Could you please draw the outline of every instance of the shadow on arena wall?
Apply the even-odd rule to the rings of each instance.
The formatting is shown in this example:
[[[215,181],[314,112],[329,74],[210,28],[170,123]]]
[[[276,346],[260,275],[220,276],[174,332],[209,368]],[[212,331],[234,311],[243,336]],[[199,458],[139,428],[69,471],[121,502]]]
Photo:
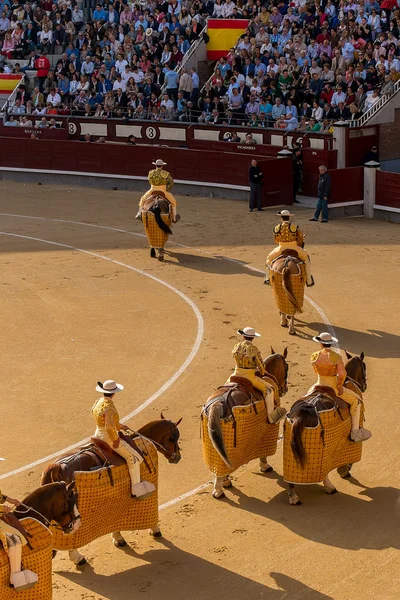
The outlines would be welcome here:
[[[205,600],[205,598],[218,598],[218,600],[235,600],[240,598],[280,600],[288,595],[294,600],[334,600],[329,596],[321,593],[296,580],[281,573],[271,573],[270,575],[281,589],[279,590],[261,584],[192,554],[182,550],[169,541],[160,539],[163,548],[139,554],[129,547],[125,550],[128,554],[149,563],[114,575],[100,575],[88,564],[81,573],[59,571],[58,575],[95,593],[114,600],[124,600],[131,597],[133,590],[144,592],[148,600],[158,600],[162,598],[172,598],[176,600]],[[266,570],[268,561],[266,557]]]

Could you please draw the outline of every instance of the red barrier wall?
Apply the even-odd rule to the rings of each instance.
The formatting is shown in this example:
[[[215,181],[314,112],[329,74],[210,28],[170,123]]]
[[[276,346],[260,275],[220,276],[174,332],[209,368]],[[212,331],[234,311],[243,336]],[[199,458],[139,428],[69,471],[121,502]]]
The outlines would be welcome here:
[[[325,152],[318,151],[311,148],[304,148],[302,153],[303,159],[303,194],[309,196],[317,196],[317,188],[319,176],[319,166],[323,165],[327,166],[328,170],[336,169],[337,163],[337,150],[329,150]]]
[[[68,139],[68,131],[63,127],[55,129],[49,129],[29,127],[12,127],[0,125],[0,137],[26,138],[30,138],[33,132],[39,139],[57,139],[64,140]]]
[[[329,172],[331,177],[331,195],[329,199],[330,204],[363,200],[364,180],[364,167],[355,167],[351,168],[330,170]]]
[[[373,146],[377,147],[379,153],[379,126],[366,126],[366,127],[346,129],[346,166],[351,167],[361,165],[363,164],[363,160],[366,154],[370,151]]]
[[[400,209],[400,174],[381,171],[377,169],[376,178],[376,204]]]
[[[7,167],[48,170],[71,171],[78,173],[114,174],[132,176],[147,176],[153,161],[161,156],[168,164],[168,168],[174,179],[192,182],[223,183],[229,185],[248,186],[248,172],[252,158],[260,158],[253,155],[245,156],[235,153],[226,153],[150,146],[144,145],[131,146],[115,143],[100,144],[71,141],[60,141],[7,138],[2,137],[0,141],[0,166]],[[266,176],[262,194],[264,206],[292,203],[292,160],[263,157],[259,164]]]

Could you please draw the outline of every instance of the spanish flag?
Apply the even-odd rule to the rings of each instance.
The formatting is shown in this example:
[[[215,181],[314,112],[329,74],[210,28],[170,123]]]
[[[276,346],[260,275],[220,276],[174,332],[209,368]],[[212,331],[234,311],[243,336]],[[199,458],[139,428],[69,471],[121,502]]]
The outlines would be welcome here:
[[[0,94],[11,94],[21,79],[23,75],[17,74],[8,74],[0,73]]]
[[[208,28],[207,32],[209,39],[207,46],[207,59],[211,61],[213,60],[217,60],[228,55],[230,49],[235,46],[239,38],[248,27],[249,21],[244,19],[208,19]]]

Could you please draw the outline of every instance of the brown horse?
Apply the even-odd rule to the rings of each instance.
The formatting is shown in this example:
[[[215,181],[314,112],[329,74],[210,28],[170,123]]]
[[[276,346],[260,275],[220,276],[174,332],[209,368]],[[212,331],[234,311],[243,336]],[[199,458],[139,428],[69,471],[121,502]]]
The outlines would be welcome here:
[[[147,198],[142,205],[142,220],[151,249],[150,254],[151,257],[157,257],[159,261],[164,261],[164,246],[169,237],[172,233],[170,226],[172,221],[171,205],[160,190]]]
[[[61,457],[54,463],[48,466],[42,474],[40,485],[44,485],[51,481],[59,481],[72,482],[75,476],[75,471],[89,471],[100,468],[124,464],[124,460],[104,443],[97,444],[95,438],[91,438],[94,443],[75,452],[71,452]],[[150,422],[135,432],[121,434],[127,442],[134,446],[135,437],[142,436],[152,441],[159,452],[172,464],[176,464],[182,459],[179,444],[180,433],[178,427],[182,419],[175,423],[166,419],[161,413],[161,419]],[[78,565],[86,564],[86,559],[76,550],[71,550],[69,554],[72,561]],[[113,532],[112,537],[114,544],[118,547],[126,546],[126,542],[120,532]],[[154,537],[161,537],[161,532],[158,527],[151,532]]]
[[[257,400],[263,400],[262,393],[247,384],[247,380],[243,380],[232,387],[224,386],[211,395],[205,406],[208,416],[208,436],[216,451],[228,467],[232,467],[225,445],[221,425],[221,419],[227,418],[231,413],[232,408],[236,406],[246,406]],[[287,385],[288,365],[286,361],[287,353],[286,347],[282,355],[275,353],[271,346],[272,354],[263,361],[267,373],[266,380],[275,384],[279,397],[283,396],[287,391]],[[229,476],[221,477],[215,476],[214,481],[213,497],[217,499],[224,497],[223,488],[233,487]],[[260,471],[265,473],[273,470],[269,464],[266,456],[261,456],[260,461]]]
[[[336,409],[340,414],[340,410],[348,408],[348,404],[339,398],[326,395],[323,391],[312,395],[311,399],[300,399],[294,403],[288,416],[292,423],[290,446],[297,462],[303,469],[307,461],[307,452],[304,446],[302,436],[305,427],[315,428],[319,423],[319,418],[318,413],[325,410]],[[349,360],[345,365],[347,376],[344,386],[359,394],[364,392],[367,388],[366,367],[364,360],[364,352],[357,356],[352,356],[346,352],[346,355]],[[295,491],[293,482],[288,484],[289,503],[293,505],[298,505],[302,503]],[[323,484],[328,494],[336,493],[337,491],[328,476],[324,479]],[[352,465],[348,464],[337,469],[339,475],[343,478],[350,477],[350,472]]]
[[[291,249],[287,249],[282,251],[281,255],[273,261],[270,267],[270,281],[281,318],[280,323],[282,327],[288,327],[288,317],[290,318],[289,331],[289,335],[295,335],[294,319],[295,313],[302,313],[304,298],[304,289],[306,281],[304,263],[299,259],[296,251]]]
[[[75,482],[71,481],[70,483],[60,482],[50,483],[38,488],[29,494],[12,513],[19,519],[30,517],[36,519],[46,526],[54,522],[65,534],[74,533],[80,525],[80,516],[77,505],[78,495],[74,490]]]

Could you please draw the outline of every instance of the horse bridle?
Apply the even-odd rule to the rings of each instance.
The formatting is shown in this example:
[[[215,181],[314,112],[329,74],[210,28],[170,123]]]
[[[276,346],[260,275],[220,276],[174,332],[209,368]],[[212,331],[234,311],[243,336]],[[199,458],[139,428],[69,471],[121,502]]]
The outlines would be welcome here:
[[[282,360],[284,360],[285,372],[285,378],[282,386],[280,383],[277,378],[268,371],[267,372],[267,376],[270,377],[277,387],[279,396],[282,396],[286,394],[288,390],[287,382],[288,378],[288,372],[289,366],[285,359]]]
[[[66,534],[70,533],[73,527],[75,522],[80,518],[80,514],[78,512],[78,516],[75,515],[74,508],[77,503],[78,493],[74,491],[69,499],[66,493],[66,487],[64,496],[65,504],[63,507],[67,509],[60,515],[63,516],[69,513],[70,521],[66,525],[62,526],[55,521],[54,520],[50,521],[41,513],[37,510],[22,503],[18,506],[18,511],[22,512],[19,507],[21,506],[25,508],[27,513],[31,511],[37,514],[43,522],[46,527],[56,529],[61,531]]]
[[[179,438],[179,431],[169,419],[167,422],[170,428],[170,442],[174,444],[174,452],[169,456],[167,456],[169,452],[163,445],[158,442],[151,440],[153,444],[165,451],[164,452],[168,460],[174,460],[180,451],[178,442]]]
[[[360,390],[363,394],[366,390],[367,386],[366,365],[365,364],[363,360],[362,360],[358,357],[353,357],[358,359],[358,360],[361,364],[362,378],[363,378],[361,382],[359,382],[354,379],[347,374],[346,375],[346,379],[347,379],[356,385]]]

